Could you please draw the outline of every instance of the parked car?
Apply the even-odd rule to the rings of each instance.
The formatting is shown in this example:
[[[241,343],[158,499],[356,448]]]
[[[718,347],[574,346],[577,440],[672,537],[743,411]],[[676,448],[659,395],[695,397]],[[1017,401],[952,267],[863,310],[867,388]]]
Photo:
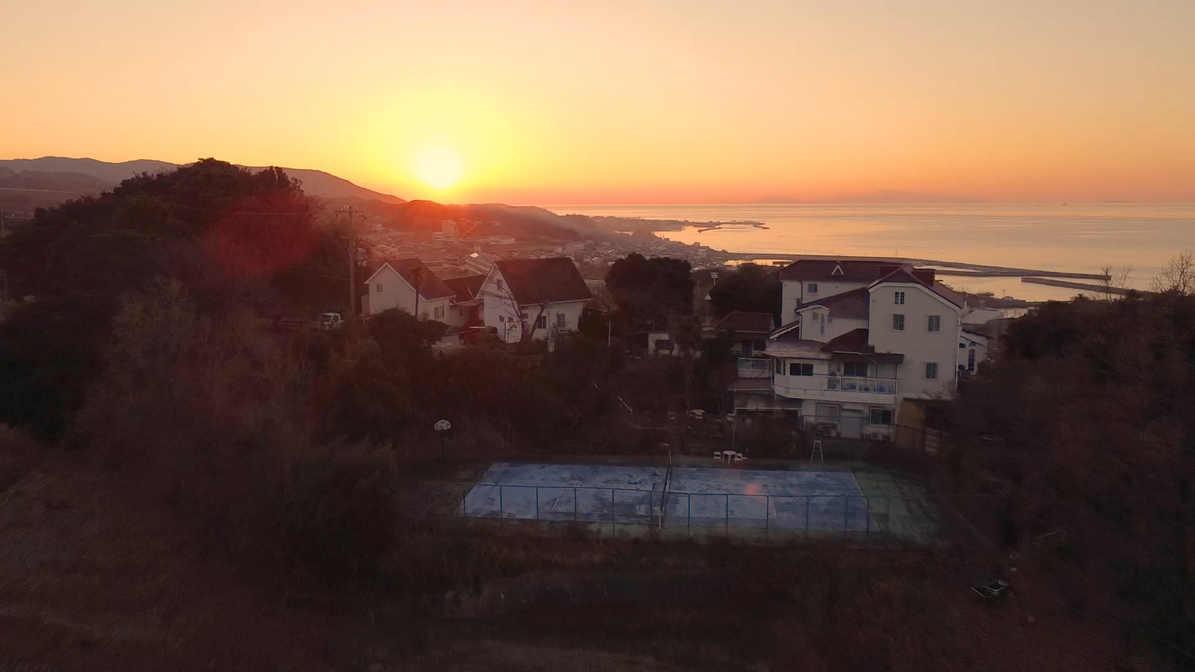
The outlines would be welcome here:
[[[462,345],[471,344],[475,344],[487,341],[495,341],[499,340],[498,332],[496,327],[482,326],[475,326],[473,327],[468,327],[459,332],[459,340]]]
[[[274,323],[274,328],[279,331],[295,331],[301,329],[305,326],[306,321],[300,318],[289,316],[279,316]]]
[[[343,324],[342,318],[340,313],[332,312],[321,314],[318,324],[318,329],[325,331],[330,331],[339,329]]]

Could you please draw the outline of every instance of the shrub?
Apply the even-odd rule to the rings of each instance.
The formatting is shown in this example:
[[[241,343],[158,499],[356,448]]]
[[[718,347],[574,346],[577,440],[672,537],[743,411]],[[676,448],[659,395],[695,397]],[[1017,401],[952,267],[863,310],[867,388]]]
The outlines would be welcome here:
[[[398,530],[399,515],[396,496],[397,471],[392,451],[363,444],[352,445],[336,441],[319,448],[314,454],[300,459],[292,465],[289,478],[283,483],[282,494],[283,509],[294,555],[297,560],[329,581],[366,580],[375,576],[394,545]]]

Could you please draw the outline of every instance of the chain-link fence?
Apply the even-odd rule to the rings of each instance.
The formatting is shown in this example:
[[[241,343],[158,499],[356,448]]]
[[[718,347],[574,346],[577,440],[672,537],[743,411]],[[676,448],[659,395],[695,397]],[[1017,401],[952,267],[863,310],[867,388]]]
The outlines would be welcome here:
[[[423,517],[451,517],[468,524],[538,526],[547,529],[564,526],[583,529],[589,534],[636,537],[693,538],[723,537],[765,540],[816,538],[838,538],[875,543],[901,543],[929,545],[945,542],[963,542],[972,539],[978,528],[940,498],[930,494],[903,497],[856,494],[782,495],[649,490],[626,488],[443,483],[423,484],[411,500],[410,513]],[[977,498],[990,501],[967,501],[966,508],[1000,513],[1004,504],[991,498]]]

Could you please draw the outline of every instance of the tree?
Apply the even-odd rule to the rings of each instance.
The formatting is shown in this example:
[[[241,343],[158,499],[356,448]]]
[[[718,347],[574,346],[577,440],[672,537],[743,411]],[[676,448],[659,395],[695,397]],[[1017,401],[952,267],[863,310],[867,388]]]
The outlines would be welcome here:
[[[693,287],[690,264],[686,261],[664,257],[648,259],[637,253],[632,253],[625,258],[615,261],[606,275],[606,285],[613,296],[620,321],[631,330],[663,329],[668,327],[670,316],[691,316],[693,309]]]
[[[1131,276],[1134,269],[1132,265],[1121,266],[1105,265],[1100,269],[1104,279],[1101,283],[1103,290],[1099,293],[1105,301],[1112,301],[1125,293],[1121,290],[1128,290],[1130,286]]]
[[[734,311],[771,313],[779,325],[782,286],[777,271],[752,264],[744,264],[738,270],[725,274],[710,291],[711,304],[716,315],[722,317]]]
[[[1195,253],[1188,250],[1179,253],[1172,257],[1152,281],[1151,288],[1157,292],[1173,292],[1184,295],[1195,294]]]

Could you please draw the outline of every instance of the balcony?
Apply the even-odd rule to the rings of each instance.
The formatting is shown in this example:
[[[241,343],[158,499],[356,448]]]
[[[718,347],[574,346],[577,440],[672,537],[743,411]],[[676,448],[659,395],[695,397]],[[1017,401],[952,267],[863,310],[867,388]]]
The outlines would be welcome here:
[[[771,362],[770,358],[749,358],[739,357],[736,362],[738,378],[743,379],[763,379],[770,378],[771,372]]]
[[[779,395],[792,398],[815,399],[831,401],[888,404],[894,403],[897,392],[897,381],[893,379],[866,377],[857,377],[818,374],[801,376],[776,376],[774,390]]]

